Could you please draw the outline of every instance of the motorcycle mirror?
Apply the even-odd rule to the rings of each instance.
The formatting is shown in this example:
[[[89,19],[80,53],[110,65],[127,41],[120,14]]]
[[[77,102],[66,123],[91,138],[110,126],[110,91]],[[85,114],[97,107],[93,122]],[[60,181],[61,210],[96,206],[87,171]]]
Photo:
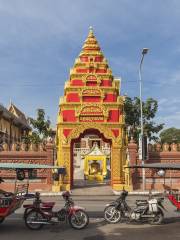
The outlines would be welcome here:
[[[3,177],[0,177],[0,183],[4,182],[5,181],[1,178]]]
[[[16,172],[17,175],[17,179],[21,181],[25,179],[25,171],[21,169],[18,169]]]
[[[165,174],[165,170],[163,169],[161,169],[157,172],[158,176],[163,177]]]

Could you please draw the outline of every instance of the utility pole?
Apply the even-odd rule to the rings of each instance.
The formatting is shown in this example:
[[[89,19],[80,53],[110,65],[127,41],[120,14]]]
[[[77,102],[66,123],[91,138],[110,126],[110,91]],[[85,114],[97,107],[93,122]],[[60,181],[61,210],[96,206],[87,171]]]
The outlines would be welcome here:
[[[149,49],[147,48],[143,48],[142,53],[142,55],[139,68],[139,79],[140,95],[140,121],[141,129],[139,145],[139,157],[142,161],[142,165],[144,165],[144,151],[143,147],[144,149],[143,138],[144,133],[143,130],[143,114],[142,93],[142,66],[145,54],[147,54]],[[145,189],[145,168],[142,168],[142,176],[143,192]]]

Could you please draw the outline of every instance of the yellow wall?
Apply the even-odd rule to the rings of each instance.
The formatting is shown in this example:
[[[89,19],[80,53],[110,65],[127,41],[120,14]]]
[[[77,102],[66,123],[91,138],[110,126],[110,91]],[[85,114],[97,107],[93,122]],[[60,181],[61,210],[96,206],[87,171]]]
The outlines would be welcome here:
[[[1,118],[0,121],[0,131],[4,132],[4,133],[8,132],[7,133],[9,136],[10,134],[10,121],[4,118]],[[14,125],[13,124],[12,122],[11,131],[12,131],[11,134],[12,134],[11,136],[14,138],[16,135],[16,138],[21,138],[21,128]]]

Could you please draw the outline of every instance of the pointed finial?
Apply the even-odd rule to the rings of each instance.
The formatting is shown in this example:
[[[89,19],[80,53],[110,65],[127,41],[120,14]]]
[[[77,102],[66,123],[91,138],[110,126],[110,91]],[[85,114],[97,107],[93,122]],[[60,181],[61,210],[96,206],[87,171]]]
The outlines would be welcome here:
[[[12,99],[10,97],[10,100],[8,108],[9,110],[12,105]]]
[[[89,28],[89,36],[92,36],[93,34],[93,27],[91,25]]]
[[[91,26],[90,25],[89,30],[93,32],[93,27]]]

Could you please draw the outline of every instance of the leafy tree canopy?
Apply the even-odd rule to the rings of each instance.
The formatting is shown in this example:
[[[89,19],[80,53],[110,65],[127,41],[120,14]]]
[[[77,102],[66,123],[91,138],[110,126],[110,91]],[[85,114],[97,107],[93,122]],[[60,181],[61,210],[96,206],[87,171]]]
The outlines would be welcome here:
[[[143,105],[143,127],[144,133],[148,136],[149,140],[152,140],[157,141],[158,139],[159,138],[155,135],[160,132],[159,131],[163,129],[164,124],[156,124],[153,120],[157,112],[158,108],[158,102],[152,98],[148,98],[142,105]],[[130,135],[134,138],[137,143],[138,141],[138,137],[140,133],[140,125],[141,127],[140,118],[140,100],[137,96],[133,99],[129,97],[126,97],[124,108],[125,112],[125,121],[127,126],[130,130]]]
[[[51,137],[53,136],[53,132],[50,126],[51,123],[49,119],[45,117],[45,113],[44,109],[37,109],[37,114],[36,119],[30,118],[29,119],[30,124],[32,128],[32,132],[31,135],[30,135],[25,138],[25,142],[29,143],[31,142],[36,144],[44,141],[48,138],[46,137]]]
[[[160,133],[161,142],[164,143],[171,143],[175,142],[176,143],[180,143],[180,129],[175,128],[171,127],[173,128],[169,128],[164,130]]]

